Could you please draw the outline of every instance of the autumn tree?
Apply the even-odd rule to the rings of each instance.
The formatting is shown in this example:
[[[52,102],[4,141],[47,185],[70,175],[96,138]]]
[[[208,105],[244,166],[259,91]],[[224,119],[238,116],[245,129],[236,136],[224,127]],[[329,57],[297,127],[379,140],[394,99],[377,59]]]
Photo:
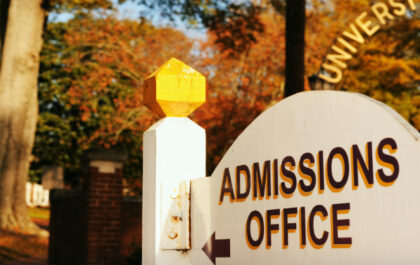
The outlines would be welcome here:
[[[293,94],[304,90],[305,84],[305,60],[305,10],[306,0],[281,0],[243,1],[239,2],[230,0],[215,1],[203,0],[198,1],[194,0],[171,1],[167,0],[139,0],[138,2],[149,9],[160,11],[161,15],[171,18],[178,17],[185,19],[196,24],[200,24],[216,35],[215,42],[218,45],[225,51],[230,51],[232,56],[239,56],[247,53],[260,34],[264,31],[264,24],[261,22],[260,15],[268,10],[273,11],[285,16],[286,30],[286,54],[285,58],[286,62],[286,77],[284,95],[289,96]],[[279,26],[279,30],[285,27]]]
[[[153,14],[164,17],[172,21],[179,19],[187,22],[190,26],[207,29],[215,35],[215,44],[225,50],[229,51],[231,56],[237,56],[247,52],[252,44],[256,42],[256,36],[263,31],[263,26],[259,17],[264,8],[270,1],[266,1],[261,5],[252,1],[214,0],[182,0],[178,1],[164,0],[132,0],[142,6],[144,11],[140,14],[147,18],[153,18]],[[283,0],[270,0],[277,3]]]
[[[286,1],[282,0],[258,1],[204,1],[185,0],[176,2],[165,0],[152,1],[148,0],[140,0],[139,3],[151,10],[158,11],[162,15],[171,19],[178,17],[186,20],[195,25],[200,25],[208,30],[209,56],[204,56],[204,69],[208,68],[210,92],[208,102],[205,106],[195,114],[197,121],[207,129],[209,138],[208,153],[208,169],[212,170],[235,138],[261,111],[282,98],[304,90],[304,54],[305,0]],[[285,56],[285,41],[287,47]],[[286,68],[286,82],[284,79]]]
[[[126,146],[131,154],[128,176],[140,168],[139,150],[141,143],[141,134],[157,117],[141,107],[141,83],[143,78],[172,55],[186,61],[208,76],[208,102],[191,117],[206,128],[208,137],[208,168],[209,174],[230,145],[243,129],[260,113],[283,97],[285,78],[285,1],[262,1],[255,7],[247,1],[238,6],[228,1],[218,2],[207,1],[194,13],[194,9],[176,9],[182,7],[170,1],[150,1],[149,4],[171,4],[173,14],[182,15],[182,10],[198,15],[195,22],[214,26],[208,33],[208,37],[195,54],[199,53],[199,58],[190,55],[191,42],[184,36],[168,28],[155,28],[147,22],[119,21],[112,17],[79,15],[68,23],[55,25],[49,29],[51,35],[44,53],[45,62],[41,76],[41,115],[35,151],[36,165],[58,161],[66,166],[67,170],[78,167],[80,154],[91,146]],[[313,0],[307,7],[307,14],[305,53],[305,75],[299,74],[300,81],[318,71],[336,37],[343,31],[352,19],[369,6],[369,0],[348,1],[329,1]],[[403,69],[412,69],[404,77],[404,87],[410,85],[410,93],[404,95],[406,107],[410,103],[408,119],[415,123],[418,111],[415,88],[417,80],[410,83],[406,80],[416,80],[416,42],[412,42],[417,33],[413,23],[397,28],[403,35],[397,35],[399,40],[405,39],[409,46],[397,46],[405,51],[398,62]],[[361,66],[367,66],[376,53],[382,53],[387,46],[376,43],[372,47],[377,46],[371,55],[362,51],[357,54],[367,60],[355,68],[360,59],[355,56],[348,69],[349,73],[357,68],[360,82],[353,85],[350,79],[343,81],[343,88],[362,92],[382,100],[399,97],[397,92],[381,98],[375,79],[380,78]],[[379,56],[374,65],[385,73],[386,65],[381,65]],[[382,78],[392,75],[397,67],[396,63]],[[407,58],[414,58],[409,66],[405,65]],[[414,31],[403,31],[403,27],[411,27]],[[256,25],[249,26],[249,21],[258,21]],[[368,86],[376,89],[359,89]]]
[[[224,45],[219,36],[232,36],[228,31],[223,34],[209,30],[208,47],[212,47],[209,56],[204,56],[204,64],[208,64],[209,90],[208,103],[194,115],[197,121],[207,128],[209,140],[208,145],[209,169],[213,168],[236,137],[256,116],[268,106],[264,92],[268,90],[266,80],[273,80],[273,70],[278,76],[275,85],[280,88],[285,76],[287,85],[287,74],[284,76],[284,46],[278,45],[282,42],[272,34],[277,29],[280,35],[285,34],[285,28],[279,26],[285,20],[268,23],[267,17],[284,12],[284,5],[276,6],[271,3],[258,12],[258,20],[264,31],[257,34],[254,42],[249,43],[248,52],[242,53],[242,56],[231,57],[235,45]],[[354,57],[348,66],[344,80],[339,88],[367,94],[390,105],[414,125],[418,127],[419,118],[418,79],[418,43],[415,37],[418,32],[416,18],[419,14],[409,11],[407,2],[407,14],[397,19],[383,29],[375,36],[366,40],[366,45]],[[307,10],[305,61],[305,74],[299,74],[300,82],[318,71],[342,31],[363,12],[370,10],[373,3],[367,0],[325,1],[313,0]],[[259,49],[262,43],[266,49],[272,51],[269,57]],[[254,33],[243,24],[243,28],[237,27],[238,31]],[[249,76],[258,76],[257,81],[249,82]],[[276,57],[277,68],[270,67],[273,61]],[[253,102],[253,98],[257,99],[258,105]],[[281,96],[274,99],[279,100]]]
[[[171,57],[176,57],[189,62],[192,44],[183,33],[170,28],[152,26],[149,22],[117,19],[115,14],[94,14],[90,12],[82,12],[65,23],[51,23],[47,25],[44,48],[41,55],[40,92],[40,115],[34,152],[35,160],[31,167],[33,171],[39,171],[42,165],[58,164],[64,166],[66,182],[77,184],[81,174],[81,159],[86,150],[100,147],[109,148],[115,146],[128,154],[129,158],[125,166],[125,176],[131,179],[141,179],[141,152],[142,134],[158,117],[143,106],[142,93],[144,78]]]
[[[199,70],[208,76],[207,102],[192,114],[192,118],[199,124],[205,128],[207,133],[207,168],[209,176],[225,152],[241,132],[263,111],[283,98],[284,91],[285,53],[285,28],[284,17],[273,10],[268,10],[259,17],[265,29],[264,33],[257,35],[255,43],[251,44],[248,52],[239,56],[232,57],[228,48],[221,48],[217,42],[217,35],[209,30],[208,38],[201,48],[202,57],[199,63]]]

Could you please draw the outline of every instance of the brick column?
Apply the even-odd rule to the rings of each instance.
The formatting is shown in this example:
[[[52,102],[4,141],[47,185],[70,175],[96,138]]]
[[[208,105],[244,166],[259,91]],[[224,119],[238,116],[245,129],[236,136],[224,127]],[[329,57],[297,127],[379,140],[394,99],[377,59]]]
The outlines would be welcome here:
[[[122,166],[125,158],[122,154],[112,150],[99,150],[88,153],[89,167],[89,171],[83,185],[83,189],[85,201],[85,228],[86,234],[84,250],[85,252],[85,264],[92,265],[112,265],[121,263],[120,247],[121,245],[121,225],[122,203],[122,179],[123,175]]]

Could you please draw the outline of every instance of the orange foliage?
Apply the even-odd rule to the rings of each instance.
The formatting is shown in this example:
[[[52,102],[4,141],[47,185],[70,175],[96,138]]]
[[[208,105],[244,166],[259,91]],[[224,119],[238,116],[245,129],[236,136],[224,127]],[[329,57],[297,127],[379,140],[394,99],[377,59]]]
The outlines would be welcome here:
[[[207,76],[207,102],[190,116],[207,130],[208,169],[212,170],[241,131],[263,111],[283,98],[284,87],[285,25],[284,17],[268,7],[264,12],[258,15],[258,19],[264,26],[264,31],[256,36],[256,41],[248,44],[245,52],[241,54],[219,43],[220,37],[229,37],[232,33],[209,31],[206,40],[201,43],[198,58],[191,55],[192,42],[181,33],[169,28],[156,28],[147,24],[107,17],[99,19],[87,18],[71,20],[65,39],[72,51],[64,62],[70,74],[80,77],[73,80],[67,94],[70,104],[79,106],[82,122],[95,129],[84,142],[98,141],[105,146],[131,140],[124,138],[123,131],[129,131],[139,135],[158,118],[142,105],[142,83],[144,78],[171,57],[175,57],[189,64]],[[370,39],[350,63],[342,85],[343,89],[365,93],[391,104],[420,130],[419,92],[412,89],[419,81],[418,41],[419,23],[407,17],[397,20],[390,26]],[[306,77],[318,72],[321,65],[335,40],[362,11],[369,10],[370,0],[311,0],[307,10],[306,37]],[[246,35],[247,27],[237,29],[243,31],[240,35]],[[410,50],[413,54],[403,54],[399,50]],[[310,89],[307,81],[304,89]]]
[[[208,76],[207,103],[192,114],[194,120],[207,130],[208,174],[215,167],[227,149],[245,127],[249,125],[261,112],[281,99],[283,94],[284,70],[284,18],[274,13],[266,13],[260,18],[265,27],[265,32],[258,35],[256,43],[251,44],[250,48],[246,53],[236,57],[231,57],[232,51],[215,49],[214,43],[217,37],[210,31],[207,42],[203,44],[203,59],[200,66],[201,71]]]
[[[284,47],[285,39],[284,18],[269,7],[259,18],[265,30],[258,35],[256,43],[251,43],[248,51],[236,58],[231,57],[232,52],[227,49],[221,50],[216,41],[215,33],[209,32],[208,41],[203,46],[203,59],[201,67],[208,76],[208,102],[193,114],[196,121],[207,129],[208,168],[213,169],[234,140],[247,125],[260,113],[282,98],[284,81]],[[366,42],[350,62],[344,79],[340,85],[341,89],[365,93],[392,106],[418,129],[420,129],[420,94],[418,88],[419,81],[418,34],[420,27],[415,18],[419,16],[419,10],[417,13],[398,18],[371,38],[366,38]],[[370,10],[371,0],[312,0],[307,9],[305,60],[305,90],[309,90],[308,77],[318,72],[336,39],[362,12]]]
[[[150,25],[127,20],[117,20],[111,16],[101,19],[86,18],[73,20],[65,36],[66,43],[74,50],[64,62],[67,66],[67,72],[81,77],[73,80],[67,94],[71,104],[79,106],[82,121],[95,127],[95,131],[91,133],[85,142],[99,141],[100,145],[109,146],[125,140],[122,133],[124,131],[141,134],[157,117],[143,106],[143,81],[146,76],[171,57],[176,57],[189,62],[189,53],[192,44],[182,33],[170,28],[156,28]]]

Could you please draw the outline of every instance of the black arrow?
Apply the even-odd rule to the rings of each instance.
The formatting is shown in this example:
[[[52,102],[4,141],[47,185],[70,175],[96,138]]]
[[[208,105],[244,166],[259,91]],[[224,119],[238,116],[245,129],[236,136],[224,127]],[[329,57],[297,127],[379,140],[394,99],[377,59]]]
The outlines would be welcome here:
[[[215,232],[214,232],[211,237],[205,244],[202,249],[214,264],[216,264],[216,257],[222,257],[227,258],[225,257],[230,257],[230,239],[222,239],[216,240]]]

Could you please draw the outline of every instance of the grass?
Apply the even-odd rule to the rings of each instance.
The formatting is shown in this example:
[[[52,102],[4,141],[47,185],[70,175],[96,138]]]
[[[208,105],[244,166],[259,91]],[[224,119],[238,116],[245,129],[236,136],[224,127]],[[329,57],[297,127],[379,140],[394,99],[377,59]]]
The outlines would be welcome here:
[[[28,213],[31,218],[44,219],[49,219],[50,217],[50,210],[47,208],[37,208],[39,207],[34,208],[28,207]]]
[[[48,250],[48,238],[42,238],[35,236],[31,236],[19,234],[14,233],[0,230],[0,264],[7,260],[14,260],[20,258],[35,256],[40,257],[47,256]]]

